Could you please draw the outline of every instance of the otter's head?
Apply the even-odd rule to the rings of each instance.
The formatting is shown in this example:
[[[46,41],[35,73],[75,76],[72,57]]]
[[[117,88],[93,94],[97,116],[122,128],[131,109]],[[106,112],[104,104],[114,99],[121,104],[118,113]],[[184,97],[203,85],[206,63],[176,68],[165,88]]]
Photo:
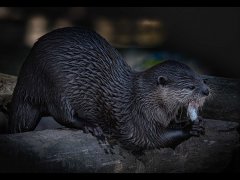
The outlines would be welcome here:
[[[195,72],[188,66],[182,63],[175,61],[170,60],[162,63],[150,69],[151,81],[155,81],[156,84],[154,90],[154,97],[160,102],[158,102],[161,106],[165,106],[166,109],[172,111],[178,110],[179,107],[188,107],[190,106],[195,108],[196,110],[203,105],[205,99],[209,94],[210,89],[200,75]]]

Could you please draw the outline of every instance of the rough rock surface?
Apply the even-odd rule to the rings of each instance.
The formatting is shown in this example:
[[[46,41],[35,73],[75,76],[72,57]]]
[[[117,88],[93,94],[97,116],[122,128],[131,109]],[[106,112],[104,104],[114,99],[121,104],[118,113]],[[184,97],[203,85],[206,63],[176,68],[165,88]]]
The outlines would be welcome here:
[[[230,171],[229,166],[233,163],[232,159],[235,158],[233,152],[239,150],[239,134],[237,131],[238,123],[213,120],[207,120],[206,127],[206,135],[199,138],[192,138],[179,145],[175,150],[168,148],[157,150],[146,151],[145,155],[137,157],[117,145],[114,146],[114,154],[106,154],[103,147],[99,144],[95,137],[89,134],[84,134],[81,130],[65,129],[57,129],[51,130],[35,131],[17,134],[6,135],[0,135],[0,172],[159,172],[165,172],[169,173],[176,172],[215,172]],[[239,160],[234,163],[240,163]]]

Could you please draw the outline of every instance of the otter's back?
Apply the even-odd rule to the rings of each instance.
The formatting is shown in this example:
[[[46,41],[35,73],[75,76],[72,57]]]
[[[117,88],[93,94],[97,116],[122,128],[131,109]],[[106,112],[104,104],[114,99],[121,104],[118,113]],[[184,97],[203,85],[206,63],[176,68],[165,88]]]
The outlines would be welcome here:
[[[45,101],[50,98],[61,98],[55,94],[67,97],[74,104],[82,105],[80,103],[86,103],[93,105],[96,101],[96,96],[103,96],[98,92],[106,90],[107,85],[113,81],[117,83],[117,79],[124,79],[120,76],[126,76],[131,69],[116,50],[104,39],[99,35],[93,31],[80,27],[69,27],[67,28],[57,29],[41,37],[34,45],[29,55],[24,63],[20,72],[16,90],[19,93],[23,93],[27,96],[38,99],[41,98]],[[86,102],[79,102],[79,99],[86,100]]]

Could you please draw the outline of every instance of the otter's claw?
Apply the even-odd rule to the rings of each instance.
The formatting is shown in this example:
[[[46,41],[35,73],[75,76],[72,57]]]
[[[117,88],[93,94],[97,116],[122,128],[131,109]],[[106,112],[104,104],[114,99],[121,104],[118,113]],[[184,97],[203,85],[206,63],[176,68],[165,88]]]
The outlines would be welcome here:
[[[113,149],[113,148],[108,142],[107,138],[104,136],[101,137],[103,138],[98,138],[98,142],[99,144],[104,150],[106,154],[114,154]]]
[[[92,135],[98,137],[98,136],[102,136],[103,134],[103,132],[101,128],[99,127],[88,126],[84,126],[83,132],[84,131],[86,133],[92,133]]]
[[[97,140],[99,144],[104,150],[106,154],[114,154],[113,150],[111,149],[113,149],[109,143],[108,142],[101,128],[97,126],[96,127],[94,126],[85,126],[84,128],[84,132],[86,133],[90,133],[97,138]]]
[[[195,136],[199,137],[200,135],[204,135],[205,133],[205,122],[203,118],[199,117],[198,120],[194,121],[192,125],[191,129],[189,133],[193,136]]]

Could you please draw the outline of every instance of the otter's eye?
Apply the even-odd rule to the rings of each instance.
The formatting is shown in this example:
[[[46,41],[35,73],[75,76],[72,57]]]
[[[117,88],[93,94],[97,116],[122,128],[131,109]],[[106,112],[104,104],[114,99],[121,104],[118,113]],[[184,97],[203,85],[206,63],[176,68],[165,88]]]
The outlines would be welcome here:
[[[188,85],[187,89],[194,90],[195,88],[195,86],[193,85],[189,86]]]
[[[203,82],[205,85],[207,83],[205,79],[204,78]]]
[[[168,80],[167,77],[161,76],[159,76],[157,81],[159,82],[157,83],[163,86],[166,85]]]

